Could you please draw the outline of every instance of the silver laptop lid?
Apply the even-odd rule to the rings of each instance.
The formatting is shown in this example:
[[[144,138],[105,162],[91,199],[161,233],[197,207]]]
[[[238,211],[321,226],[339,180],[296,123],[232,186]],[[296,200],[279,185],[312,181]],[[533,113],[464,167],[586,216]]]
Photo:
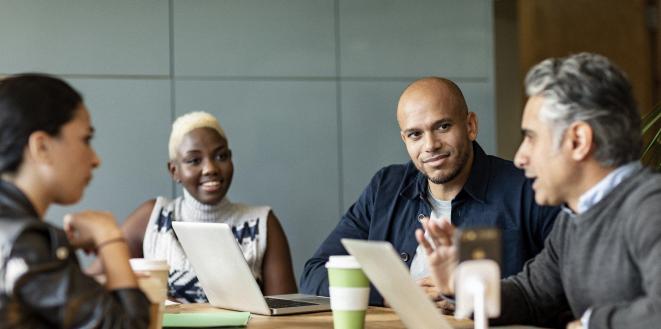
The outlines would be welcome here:
[[[271,296],[266,296],[274,300],[280,307],[269,307],[257,283],[229,226],[223,223],[173,222],[173,228],[190,262],[211,305],[222,308],[243,311],[265,315],[275,315],[322,311],[330,310],[330,303],[328,298],[324,297],[300,294],[294,294]]]
[[[272,314],[259,287],[250,270],[229,226],[221,223],[178,222],[176,221],[172,223],[176,234],[190,262],[211,305],[223,308],[267,315]]]
[[[398,315],[407,328],[436,329],[452,329],[451,325],[443,318],[440,312],[419,286],[412,280],[408,270],[389,242],[342,239],[342,243],[348,252],[356,258],[369,279]]]

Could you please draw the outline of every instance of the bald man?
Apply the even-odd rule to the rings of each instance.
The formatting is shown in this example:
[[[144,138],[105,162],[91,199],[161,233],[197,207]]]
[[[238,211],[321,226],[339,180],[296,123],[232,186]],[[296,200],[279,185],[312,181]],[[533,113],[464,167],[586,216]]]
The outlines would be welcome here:
[[[346,238],[389,241],[400,254],[402,261],[411,268],[411,276],[418,281],[432,298],[438,299],[438,292],[429,279],[426,259],[415,238],[415,230],[422,227],[420,222],[425,220],[448,221],[457,227],[494,226],[503,230],[503,256],[502,273],[503,277],[520,272],[525,262],[541,251],[546,237],[558,212],[558,208],[540,207],[535,204],[531,183],[511,162],[486,154],[475,140],[478,134],[478,122],[476,114],[469,111],[461,90],[451,80],[431,76],[414,82],[401,95],[397,109],[397,116],[401,137],[411,159],[408,163],[388,166],[378,171],[356,202],[349,208],[336,227],[305,266],[300,286],[302,292],[328,296],[328,277],[324,266],[330,255],[347,254],[339,240]],[[383,305],[383,299],[375,288],[370,290],[370,305]]]

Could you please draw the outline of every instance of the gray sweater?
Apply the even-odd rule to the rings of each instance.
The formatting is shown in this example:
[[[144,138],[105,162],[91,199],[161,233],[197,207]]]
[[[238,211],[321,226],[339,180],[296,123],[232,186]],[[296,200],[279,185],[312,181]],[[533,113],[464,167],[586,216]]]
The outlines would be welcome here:
[[[661,174],[654,173],[648,169],[642,169],[624,180],[600,201],[584,213],[577,215],[564,211],[560,213],[541,253],[526,264],[522,272],[502,281],[502,316],[494,322],[502,324],[515,323],[549,326],[563,326],[566,321],[580,318],[586,310],[591,309],[592,313],[589,322],[589,329],[614,328],[661,328]]]

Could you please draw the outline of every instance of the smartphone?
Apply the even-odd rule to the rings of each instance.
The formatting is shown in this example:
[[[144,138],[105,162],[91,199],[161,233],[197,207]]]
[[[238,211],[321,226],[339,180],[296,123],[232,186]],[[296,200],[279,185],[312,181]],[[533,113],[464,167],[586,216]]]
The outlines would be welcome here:
[[[475,322],[477,327],[486,327],[487,318],[495,318],[500,314],[501,304],[500,284],[501,250],[501,231],[497,228],[466,228],[457,232],[455,239],[458,248],[459,264],[455,273],[455,295],[456,301],[455,316],[461,318],[469,317],[473,313],[477,319],[483,319]],[[478,296],[474,289],[476,280],[484,285],[485,289]],[[476,303],[477,297],[482,296],[480,309],[476,310]]]
[[[466,228],[455,231],[458,233],[455,237],[457,243],[459,255],[459,262],[471,260],[489,259],[495,261],[501,267],[501,231],[497,228]]]

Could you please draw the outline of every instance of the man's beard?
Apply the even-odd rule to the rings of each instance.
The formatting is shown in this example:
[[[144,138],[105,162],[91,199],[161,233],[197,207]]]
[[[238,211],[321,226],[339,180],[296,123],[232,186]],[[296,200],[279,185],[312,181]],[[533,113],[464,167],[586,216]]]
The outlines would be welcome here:
[[[467,164],[470,154],[469,150],[465,150],[458,160],[457,164],[448,174],[437,177],[430,177],[427,173],[423,172],[423,175],[425,175],[429,181],[435,184],[444,184],[449,182],[456,178]]]

